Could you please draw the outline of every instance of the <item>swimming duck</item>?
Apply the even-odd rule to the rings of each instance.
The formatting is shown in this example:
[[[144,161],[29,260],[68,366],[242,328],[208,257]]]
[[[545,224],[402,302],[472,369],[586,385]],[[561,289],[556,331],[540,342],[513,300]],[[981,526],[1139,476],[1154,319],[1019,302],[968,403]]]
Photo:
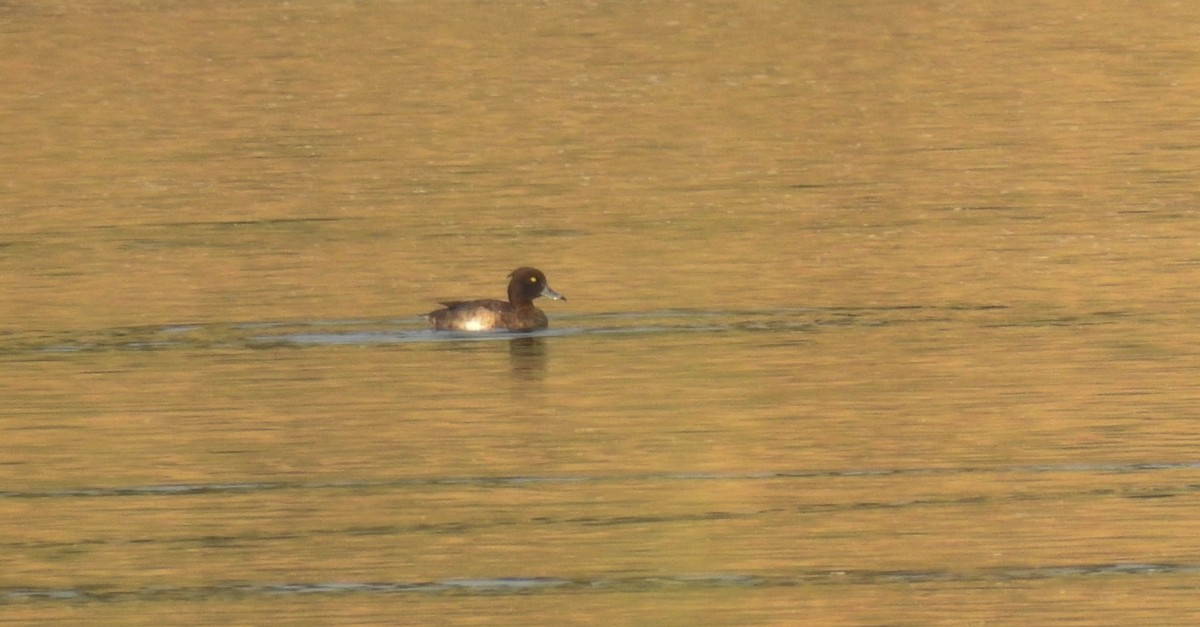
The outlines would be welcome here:
[[[446,307],[428,313],[426,317],[433,325],[434,330],[477,331],[505,330],[519,332],[525,332],[547,328],[548,320],[543,311],[534,306],[532,301],[541,295],[556,300],[567,300],[564,296],[550,288],[543,271],[530,267],[519,267],[508,275],[510,279],[507,290],[508,301],[489,299],[462,301],[444,301],[440,303]]]

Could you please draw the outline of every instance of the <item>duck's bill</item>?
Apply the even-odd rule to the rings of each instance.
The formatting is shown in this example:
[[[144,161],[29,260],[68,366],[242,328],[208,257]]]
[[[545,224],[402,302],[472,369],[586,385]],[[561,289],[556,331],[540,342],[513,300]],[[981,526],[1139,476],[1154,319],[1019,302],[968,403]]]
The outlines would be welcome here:
[[[544,285],[541,295],[549,298],[555,300],[560,300],[565,301],[568,299],[566,297],[552,289],[548,285]]]

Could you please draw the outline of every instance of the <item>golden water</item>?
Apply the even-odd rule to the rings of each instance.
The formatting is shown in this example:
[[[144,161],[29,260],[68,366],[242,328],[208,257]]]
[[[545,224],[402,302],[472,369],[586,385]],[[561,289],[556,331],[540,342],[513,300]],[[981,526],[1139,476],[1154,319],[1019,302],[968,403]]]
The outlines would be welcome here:
[[[4,443],[0,474],[0,621],[15,624],[1193,624],[1200,615],[1200,457],[1197,453],[1200,229],[1195,172],[1200,171],[1200,10],[1186,3],[963,6],[934,3],[671,3],[25,2],[0,3],[0,168],[0,431]],[[418,316],[444,298],[502,296],[506,272],[535,264],[570,301],[543,303],[553,328],[534,337],[466,339],[429,333]]]

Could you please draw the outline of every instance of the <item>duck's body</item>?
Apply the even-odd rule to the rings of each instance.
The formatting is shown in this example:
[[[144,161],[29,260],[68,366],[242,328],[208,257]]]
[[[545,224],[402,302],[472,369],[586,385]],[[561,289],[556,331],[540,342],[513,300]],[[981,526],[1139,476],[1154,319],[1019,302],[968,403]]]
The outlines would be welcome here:
[[[505,330],[519,332],[525,332],[547,328],[548,320],[544,313],[533,305],[533,300],[541,295],[556,300],[566,300],[566,298],[549,287],[544,274],[539,270],[529,267],[521,267],[511,272],[508,288],[508,302],[492,299],[484,299],[464,301],[443,301],[444,308],[429,313],[425,317],[433,324],[434,330],[478,331]]]

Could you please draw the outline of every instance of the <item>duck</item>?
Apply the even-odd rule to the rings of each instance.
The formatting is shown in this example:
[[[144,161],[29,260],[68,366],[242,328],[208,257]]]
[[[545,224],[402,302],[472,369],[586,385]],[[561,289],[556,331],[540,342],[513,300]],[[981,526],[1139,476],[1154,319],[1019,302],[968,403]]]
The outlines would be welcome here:
[[[567,301],[566,297],[551,288],[543,272],[533,267],[519,267],[508,275],[509,281],[507,289],[508,301],[485,299],[458,301],[441,301],[442,307],[425,315],[435,331],[495,331],[528,332],[548,328],[548,320],[544,312],[532,304],[533,300],[541,296],[556,300]]]

